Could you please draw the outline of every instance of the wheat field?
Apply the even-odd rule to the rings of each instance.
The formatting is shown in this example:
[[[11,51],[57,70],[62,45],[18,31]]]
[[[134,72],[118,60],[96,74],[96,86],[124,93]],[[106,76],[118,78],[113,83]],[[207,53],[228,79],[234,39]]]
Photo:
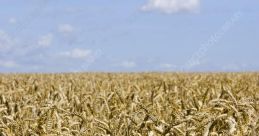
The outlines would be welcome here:
[[[142,73],[79,73],[75,74],[4,74],[0,75],[0,136],[56,136],[117,136],[256,136],[259,132],[259,73]]]

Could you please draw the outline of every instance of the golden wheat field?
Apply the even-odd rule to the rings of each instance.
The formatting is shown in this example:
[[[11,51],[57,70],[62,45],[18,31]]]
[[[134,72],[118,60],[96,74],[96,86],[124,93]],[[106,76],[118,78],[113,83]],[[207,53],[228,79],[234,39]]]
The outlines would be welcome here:
[[[5,74],[0,75],[0,135],[3,136],[60,136],[80,135],[85,136],[197,136],[255,136],[259,134],[259,73],[188,73],[119,73],[115,74],[107,73],[79,73],[77,74]]]

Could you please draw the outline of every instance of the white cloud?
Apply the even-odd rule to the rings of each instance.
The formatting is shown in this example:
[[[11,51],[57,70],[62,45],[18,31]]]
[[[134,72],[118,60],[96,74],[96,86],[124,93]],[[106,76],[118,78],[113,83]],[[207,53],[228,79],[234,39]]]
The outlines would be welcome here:
[[[144,11],[158,11],[169,14],[181,12],[197,12],[199,8],[200,4],[200,0],[149,0],[148,3],[141,8]]]
[[[53,39],[53,35],[52,34],[49,34],[45,35],[41,37],[40,38],[38,41],[38,45],[41,47],[49,47],[52,43]]]
[[[92,50],[79,49],[77,48],[75,49],[74,49],[70,51],[61,52],[59,55],[65,57],[76,59],[85,59],[93,57],[93,53]]]
[[[224,71],[237,71],[246,70],[248,66],[248,64],[243,64],[231,63],[229,64],[223,65],[221,69]],[[251,64],[250,66],[252,67]]]
[[[125,68],[131,68],[136,67],[137,64],[133,61],[125,61],[121,63],[121,66]]]
[[[16,62],[12,61],[8,61],[0,60],[0,66],[6,68],[13,68],[18,66],[18,64]]]
[[[75,29],[72,25],[68,24],[62,24],[58,26],[58,31],[63,34],[66,35],[71,33],[75,31]]]
[[[10,18],[9,18],[8,22],[11,24],[16,24],[17,22],[16,18],[12,17]]]
[[[162,68],[171,68],[175,66],[173,65],[168,63],[164,63],[159,66]]]
[[[12,49],[14,43],[14,39],[13,39],[6,33],[4,31],[0,30],[0,52],[5,52],[11,49]]]

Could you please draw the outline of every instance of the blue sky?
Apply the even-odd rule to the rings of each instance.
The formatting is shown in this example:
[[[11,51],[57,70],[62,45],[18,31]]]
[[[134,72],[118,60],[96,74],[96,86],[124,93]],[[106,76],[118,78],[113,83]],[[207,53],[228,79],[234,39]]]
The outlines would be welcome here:
[[[107,71],[111,72],[130,71],[243,71],[255,71],[259,70],[259,26],[259,1],[255,0],[245,1],[237,0],[219,1],[211,0],[131,0],[126,1],[112,0],[108,1],[100,0],[77,0],[73,1],[69,0],[1,0],[0,5],[0,72],[66,72],[89,71]]]

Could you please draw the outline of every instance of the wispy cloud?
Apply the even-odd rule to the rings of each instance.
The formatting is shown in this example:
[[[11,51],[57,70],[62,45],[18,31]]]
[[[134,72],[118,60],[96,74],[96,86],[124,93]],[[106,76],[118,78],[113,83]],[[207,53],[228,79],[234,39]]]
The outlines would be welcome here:
[[[17,23],[17,19],[13,17],[9,18],[8,22],[11,24],[16,24]]]
[[[158,11],[169,14],[177,13],[182,12],[197,12],[200,6],[200,0],[149,0],[148,3],[141,8],[144,11]]]
[[[9,50],[13,47],[14,43],[14,39],[9,36],[5,31],[0,30],[0,52],[5,52]]]
[[[243,64],[239,63],[227,63],[229,64],[222,65],[221,68],[222,71],[241,71],[249,69],[250,66],[250,68],[253,67],[257,67],[255,65],[251,64],[241,63]]]
[[[58,31],[63,34],[66,35],[67,35],[75,31],[75,29],[72,25],[68,24],[60,24],[58,27]]]
[[[45,35],[40,37],[38,41],[38,45],[41,47],[48,47],[52,44],[53,38],[53,34],[50,33],[50,34]]]
[[[7,60],[8,61],[4,60],[0,60],[0,66],[6,68],[14,68],[18,66],[18,65],[15,61]]]
[[[161,66],[159,67],[167,69],[176,67],[172,64],[168,63],[163,63],[159,65]]]
[[[70,51],[66,51],[59,53],[59,56],[70,58],[75,59],[86,59],[92,57],[93,53],[93,52],[92,50],[88,50],[76,48]]]
[[[121,64],[122,67],[127,68],[133,68],[137,66],[136,62],[132,61],[123,61]]]

